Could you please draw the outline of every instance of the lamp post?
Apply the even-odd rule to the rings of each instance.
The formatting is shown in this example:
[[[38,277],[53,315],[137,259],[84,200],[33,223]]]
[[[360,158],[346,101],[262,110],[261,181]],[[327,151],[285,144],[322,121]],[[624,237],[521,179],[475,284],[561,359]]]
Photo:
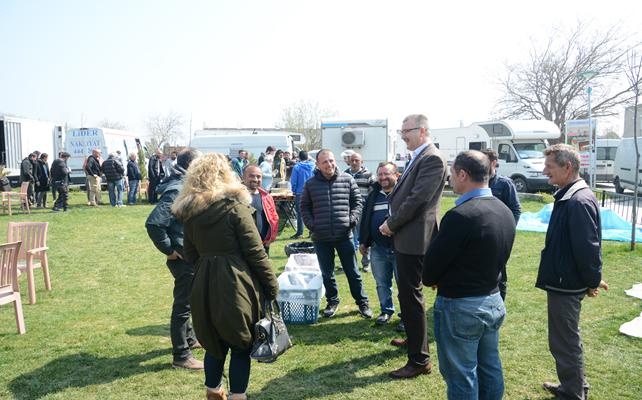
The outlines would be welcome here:
[[[590,182],[589,184],[592,190],[595,186],[595,180],[596,158],[596,151],[595,147],[596,141],[594,136],[592,120],[591,98],[592,88],[590,85],[590,79],[596,76],[599,73],[596,71],[585,71],[578,74],[581,77],[587,80],[588,109],[589,135],[589,145],[590,151],[589,170]]]

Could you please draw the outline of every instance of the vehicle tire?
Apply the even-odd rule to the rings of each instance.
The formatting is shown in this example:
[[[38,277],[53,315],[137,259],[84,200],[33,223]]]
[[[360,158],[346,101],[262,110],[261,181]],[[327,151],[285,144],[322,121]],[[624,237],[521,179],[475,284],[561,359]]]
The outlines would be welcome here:
[[[516,177],[512,179],[516,187],[517,192],[522,193],[527,193],[528,191],[528,186],[525,179],[522,177]]]
[[[616,193],[621,194],[625,193],[624,192],[624,188],[620,185],[619,179],[620,178],[616,176],[613,181]]]

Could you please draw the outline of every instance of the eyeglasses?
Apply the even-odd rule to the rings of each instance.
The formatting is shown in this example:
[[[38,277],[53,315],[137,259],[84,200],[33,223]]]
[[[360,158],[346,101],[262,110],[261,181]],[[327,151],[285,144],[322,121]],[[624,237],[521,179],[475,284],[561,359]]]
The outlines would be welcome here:
[[[408,129],[401,130],[397,130],[397,134],[401,135],[406,134],[418,129],[421,129],[421,127],[417,127]]]

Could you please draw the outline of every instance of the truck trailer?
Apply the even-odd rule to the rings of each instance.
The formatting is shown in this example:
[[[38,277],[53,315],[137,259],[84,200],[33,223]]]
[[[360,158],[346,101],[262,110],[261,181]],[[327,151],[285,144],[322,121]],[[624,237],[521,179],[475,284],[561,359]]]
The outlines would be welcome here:
[[[349,168],[341,158],[341,153],[349,149],[358,153],[363,157],[364,165],[374,176],[379,163],[383,161],[392,161],[396,160],[395,148],[397,137],[389,128],[387,119],[340,120],[336,119],[325,119],[321,121],[322,137],[322,147],[331,150],[335,156],[338,168],[342,171]],[[406,163],[402,160],[398,160],[401,168]]]
[[[437,147],[442,151],[450,166],[461,151],[470,150],[482,150],[488,148],[494,149],[498,154],[498,169],[497,173],[511,178],[514,182],[518,192],[552,191],[553,187],[548,184],[548,178],[543,175],[544,161],[543,151],[548,145],[548,139],[558,139],[560,135],[560,130],[553,122],[545,120],[495,120],[497,121],[477,122],[465,127],[441,129],[430,129],[430,136]]]
[[[36,150],[49,155],[49,162],[57,158],[58,154],[62,147],[63,133],[63,128],[61,123],[15,117],[11,116],[0,115],[0,164],[4,165],[9,171],[8,178],[12,186],[18,186],[20,182],[20,162],[31,153]]]

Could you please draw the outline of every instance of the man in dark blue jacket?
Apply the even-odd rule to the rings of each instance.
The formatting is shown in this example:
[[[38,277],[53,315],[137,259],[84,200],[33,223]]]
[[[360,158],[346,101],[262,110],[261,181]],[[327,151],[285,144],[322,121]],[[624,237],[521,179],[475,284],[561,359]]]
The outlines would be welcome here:
[[[545,160],[544,175],[549,177],[548,183],[561,188],[554,194],[555,200],[547,231],[544,248],[542,252],[536,286],[547,291],[548,315],[548,337],[550,351],[556,362],[557,373],[560,384],[544,382],[543,388],[559,398],[584,400],[588,396],[588,384],[584,375],[583,347],[581,340],[579,326],[581,303],[585,295],[592,297],[597,296],[600,288],[607,290],[609,285],[602,279],[600,208],[594,195],[584,180],[579,177],[580,156],[570,145],[558,144],[544,150]]]
[[[142,178],[141,172],[137,162],[137,155],[134,151],[129,154],[129,159],[127,163],[127,180],[128,190],[127,205],[134,205],[136,202],[136,197],[140,182]]]
[[[189,148],[180,152],[177,157],[177,162],[171,175],[156,188],[157,192],[160,196],[158,203],[149,216],[146,222],[147,233],[159,251],[166,255],[167,265],[174,278],[174,288],[173,293],[174,299],[171,316],[170,331],[173,350],[173,368],[203,369],[203,363],[194,358],[190,350],[191,348],[200,347],[190,321],[191,313],[189,301],[189,296],[194,275],[194,265],[183,259],[183,224],[177,220],[171,212],[171,207],[182,187],[184,177],[192,161],[201,154],[196,150]]]
[[[360,217],[362,206],[362,198],[355,180],[349,175],[338,171],[333,153],[329,150],[324,149],[319,151],[316,164],[318,171],[305,183],[301,201],[301,209],[303,216],[303,221],[310,231],[322,273],[324,286],[326,291],[327,305],[323,313],[324,317],[332,317],[336,313],[339,302],[339,294],[334,272],[334,253],[336,249],[349,284],[351,294],[359,308],[359,312],[363,318],[371,318],[372,314],[357,265],[356,255],[350,232],[357,224]]]
[[[488,185],[492,192],[493,196],[501,200],[511,211],[517,224],[521,214],[521,206],[515,185],[511,179],[496,173],[498,162],[498,155],[495,150],[490,148],[481,151],[489,158],[490,164],[490,176]],[[507,272],[504,267],[502,271],[502,276],[499,284],[500,294],[503,300],[505,300],[507,291]]]

